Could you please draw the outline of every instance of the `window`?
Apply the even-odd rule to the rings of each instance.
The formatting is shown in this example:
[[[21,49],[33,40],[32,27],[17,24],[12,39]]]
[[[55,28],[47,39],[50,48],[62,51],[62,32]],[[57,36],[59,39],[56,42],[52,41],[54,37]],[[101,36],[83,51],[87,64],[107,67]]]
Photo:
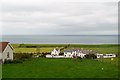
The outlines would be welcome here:
[[[11,57],[10,56],[8,51],[7,54],[7,58]]]

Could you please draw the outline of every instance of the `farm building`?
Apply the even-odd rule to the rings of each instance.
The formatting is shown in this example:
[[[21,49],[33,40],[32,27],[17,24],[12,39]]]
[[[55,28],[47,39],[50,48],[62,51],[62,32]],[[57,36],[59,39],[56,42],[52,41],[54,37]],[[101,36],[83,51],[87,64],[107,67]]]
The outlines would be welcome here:
[[[6,60],[13,60],[13,48],[9,42],[0,42],[0,63],[2,63]]]
[[[58,48],[54,48],[54,49],[51,53],[52,56],[59,56],[60,50]]]
[[[76,54],[78,54],[80,50],[78,49],[73,49],[69,50],[65,50],[64,52],[64,56],[67,57],[73,58],[74,57],[78,55]]]
[[[98,53],[96,54],[97,58],[103,58],[103,54],[100,54]]]
[[[103,55],[103,58],[112,58],[116,57],[116,54],[107,54]]]
[[[91,50],[87,50],[79,49],[73,49],[69,50],[65,50],[64,52],[64,56],[67,57],[73,58],[74,57],[79,57],[84,58],[86,54],[93,53]]]
[[[86,54],[81,51],[76,55],[79,57],[84,58]]]
[[[116,54],[96,54],[97,56],[97,58],[112,58],[116,57]]]
[[[74,49],[64,50],[64,55],[59,56],[60,50],[56,48],[54,48],[54,49],[51,53],[51,55],[46,55],[46,58],[75,58],[79,57],[83,58],[87,57],[85,55],[89,54],[93,54],[97,57],[95,58],[113,58],[117,56],[114,54],[100,54],[95,52],[91,50],[84,50],[83,48],[79,49]]]
[[[59,56],[60,50],[61,49],[55,48],[54,48],[52,52],[51,50],[51,55],[47,54],[46,57],[47,58],[64,58],[64,56]]]

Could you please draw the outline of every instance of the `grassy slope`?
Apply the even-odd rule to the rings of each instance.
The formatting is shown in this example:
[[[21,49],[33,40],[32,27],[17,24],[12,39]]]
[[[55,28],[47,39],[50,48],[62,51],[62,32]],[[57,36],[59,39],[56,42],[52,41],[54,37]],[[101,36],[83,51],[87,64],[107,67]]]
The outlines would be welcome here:
[[[79,61],[68,59],[52,59],[36,58],[38,59],[33,59],[29,61],[25,61],[24,63],[20,64],[4,64],[3,67],[3,78],[37,78],[45,78],[43,77],[50,78],[64,78],[69,77],[74,78],[72,77],[76,78],[80,77],[81,78],[106,78],[104,77],[111,78],[116,78],[118,73],[118,65],[117,58],[112,61],[109,59],[101,59],[97,61],[95,60],[85,60]],[[118,53],[118,46],[116,45],[76,45],[78,44],[74,45],[75,44],[69,46],[71,47],[68,48],[74,48],[72,47],[79,48],[89,49],[102,53]],[[26,44],[24,45],[29,45],[33,46],[37,45],[41,46],[41,47],[40,51],[47,52],[45,51],[50,51],[55,47],[63,47],[67,45],[62,44],[58,45],[58,44],[53,45],[55,44]],[[14,48],[14,51],[17,52],[21,51],[24,52],[35,52],[36,50],[36,48],[18,48],[19,44],[12,44]],[[104,70],[101,69],[104,68]]]
[[[24,63],[18,64],[4,64],[3,67],[3,78],[117,78],[118,72],[117,64],[114,64],[110,62],[99,61],[95,60],[87,60],[85,59],[81,61],[80,60],[70,59],[55,59],[39,58],[35,58],[37,59],[33,59],[29,61],[25,61]],[[104,68],[103,70],[101,69]]]
[[[97,52],[105,54],[108,53],[119,53],[118,50],[118,45],[111,45],[113,44],[109,45],[111,44],[97,45],[85,45],[81,44],[83,45],[77,44],[72,44],[68,47],[71,48],[82,48],[90,50],[90,49]],[[40,46],[40,52],[51,52],[53,48],[58,47],[64,47],[68,44],[24,44],[23,47],[19,48],[19,46],[18,48],[19,44],[12,44],[14,48],[14,52],[36,52],[36,48],[24,48],[24,46]]]
[[[0,64],[0,80],[2,77],[2,64]]]
[[[15,48],[14,51],[16,53],[22,52],[23,53],[36,53],[36,51],[37,53],[36,48]],[[48,48],[40,48],[40,52],[42,53],[43,52],[50,52],[54,49],[50,47]]]

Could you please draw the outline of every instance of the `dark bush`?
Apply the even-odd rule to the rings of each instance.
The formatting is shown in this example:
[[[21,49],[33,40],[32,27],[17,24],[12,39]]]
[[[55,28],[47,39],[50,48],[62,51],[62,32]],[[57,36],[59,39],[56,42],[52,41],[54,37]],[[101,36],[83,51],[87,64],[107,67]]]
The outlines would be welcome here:
[[[13,60],[13,63],[22,63],[22,60]]]
[[[42,53],[41,56],[42,57],[46,57],[47,54],[46,53]]]
[[[10,63],[13,63],[13,61],[11,60],[6,60],[5,59],[4,64]]]
[[[21,60],[28,59],[32,58],[32,54],[26,53],[14,53],[14,59],[17,60]]]
[[[23,43],[18,46],[20,47],[24,46],[24,43]]]
[[[8,64],[17,63],[22,63],[22,60],[5,60],[4,64]]]
[[[58,54],[60,55],[64,55],[63,51],[62,53]]]
[[[24,46],[27,48],[37,48],[37,46]]]
[[[82,58],[81,57],[77,57],[77,59],[81,60]]]
[[[85,58],[90,59],[96,59],[98,57],[94,54],[87,54],[86,53]]]

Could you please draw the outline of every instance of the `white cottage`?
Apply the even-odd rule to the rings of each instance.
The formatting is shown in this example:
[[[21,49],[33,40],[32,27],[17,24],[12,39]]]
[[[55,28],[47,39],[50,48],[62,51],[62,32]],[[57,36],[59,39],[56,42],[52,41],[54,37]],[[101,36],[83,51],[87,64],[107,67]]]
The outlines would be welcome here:
[[[70,50],[65,50],[64,52],[64,56],[67,58],[71,58],[79,56],[77,55],[79,54],[80,56],[79,52],[80,54],[80,50],[78,49],[74,49]]]
[[[103,54],[100,54],[98,53],[96,54],[97,58],[103,58]]]
[[[13,60],[13,48],[9,42],[0,42],[0,63],[4,62],[6,60]]]
[[[51,53],[52,56],[59,56],[60,50],[58,48],[54,48],[54,49]]]
[[[91,50],[84,50],[81,48],[82,49],[77,49],[65,50],[64,52],[64,56],[68,58],[70,58],[79,57],[84,58],[86,54],[88,54],[92,53],[93,55],[93,51]],[[95,53],[94,52],[94,54],[95,54]]]
[[[81,51],[76,55],[79,57],[84,58],[86,54]]]
[[[97,58],[115,58],[116,56],[116,54],[100,54],[98,53],[96,54]]]
[[[112,58],[116,57],[116,54],[107,54],[103,55],[103,58]]]

